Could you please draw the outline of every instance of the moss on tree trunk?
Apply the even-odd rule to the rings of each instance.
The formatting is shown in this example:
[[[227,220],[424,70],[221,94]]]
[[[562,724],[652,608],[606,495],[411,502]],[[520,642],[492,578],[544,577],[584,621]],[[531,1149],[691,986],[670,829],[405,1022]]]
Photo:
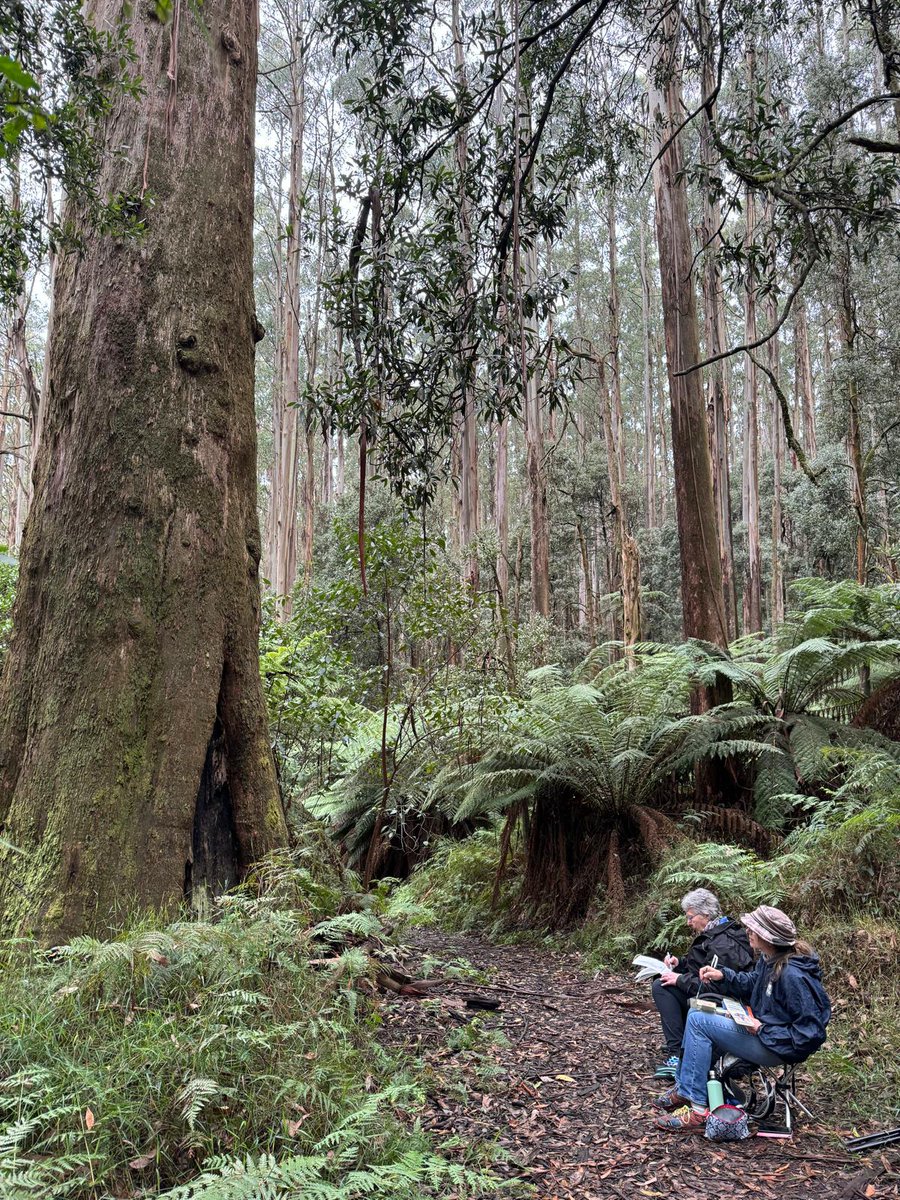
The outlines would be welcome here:
[[[165,906],[236,882],[253,859],[284,839],[285,828],[271,754],[258,670],[259,560],[253,384],[256,325],[252,286],[253,147],[257,14],[253,0],[205,0],[204,29],[185,10],[178,25],[160,25],[151,5],[95,0],[90,13],[100,28],[127,15],[143,83],[142,97],[118,97],[103,127],[105,190],[139,194],[146,233],[138,240],[116,241],[84,229],[85,249],[59,259],[45,427],[35,474],[34,502],[24,536],[14,630],[0,688],[0,816],[3,838],[18,850],[0,849],[0,927],[55,939],[110,927],[130,904]]]

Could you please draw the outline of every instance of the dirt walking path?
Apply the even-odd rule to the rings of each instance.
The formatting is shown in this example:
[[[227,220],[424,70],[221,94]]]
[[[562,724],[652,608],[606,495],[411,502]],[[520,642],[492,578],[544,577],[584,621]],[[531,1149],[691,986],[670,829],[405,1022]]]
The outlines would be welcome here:
[[[900,1196],[900,1147],[863,1159],[846,1153],[837,1135],[851,1132],[804,1079],[800,1095],[816,1114],[816,1121],[806,1119],[791,1142],[754,1138],[739,1144],[715,1145],[696,1135],[671,1135],[654,1129],[649,1101],[661,1088],[650,1076],[658,1059],[660,1032],[648,994],[627,978],[606,975],[594,981],[582,972],[578,957],[526,947],[500,947],[480,939],[420,931],[403,939],[418,959],[465,960],[488,975],[491,983],[449,980],[434,990],[434,1000],[397,998],[384,1006],[384,1038],[429,1062],[432,1084],[422,1123],[442,1140],[456,1135],[466,1147],[477,1141],[495,1143],[507,1158],[495,1167],[502,1175],[532,1183],[538,1200],[607,1200],[611,1198],[670,1197],[674,1200],[741,1200],[742,1196],[789,1200],[850,1200]],[[473,992],[503,1001],[501,1012],[479,1014],[480,1028],[500,1030],[507,1042],[486,1047],[486,1059],[465,1053],[470,1040],[478,1037],[462,995]]]

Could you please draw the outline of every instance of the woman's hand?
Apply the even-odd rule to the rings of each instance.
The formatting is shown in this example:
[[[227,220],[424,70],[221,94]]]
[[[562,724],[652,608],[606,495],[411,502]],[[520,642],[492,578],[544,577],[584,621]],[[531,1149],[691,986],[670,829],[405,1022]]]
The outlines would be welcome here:
[[[743,1026],[750,1034],[758,1035],[759,1031],[762,1026],[762,1022],[753,1017]]]
[[[660,981],[663,986],[671,986],[675,985],[680,977],[680,975],[671,971],[660,974]]]
[[[723,970],[706,965],[701,967],[698,974],[701,982],[706,983],[716,981],[723,979]]]
[[[679,962],[679,958],[673,955],[667,954],[663,960],[666,966],[672,969],[678,966]]]

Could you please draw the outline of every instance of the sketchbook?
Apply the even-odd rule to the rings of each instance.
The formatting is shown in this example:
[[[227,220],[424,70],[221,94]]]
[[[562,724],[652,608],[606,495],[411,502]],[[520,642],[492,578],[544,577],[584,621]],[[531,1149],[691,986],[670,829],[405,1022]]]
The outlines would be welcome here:
[[[739,1001],[727,997],[722,999],[722,1004],[727,1014],[734,1020],[737,1025],[744,1027],[752,1028],[754,1024],[754,1020],[751,1013]]]
[[[632,961],[632,965],[641,967],[635,978],[636,982],[641,982],[647,979],[658,976],[670,969],[663,961],[653,957],[639,954]]]

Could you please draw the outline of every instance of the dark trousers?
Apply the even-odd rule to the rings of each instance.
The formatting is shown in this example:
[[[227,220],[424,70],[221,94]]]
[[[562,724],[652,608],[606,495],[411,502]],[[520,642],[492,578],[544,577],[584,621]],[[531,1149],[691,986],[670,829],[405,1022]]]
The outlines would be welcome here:
[[[689,1010],[689,997],[679,990],[677,986],[665,986],[656,978],[652,984],[652,997],[660,1015],[667,1055],[681,1055],[682,1044],[687,1014]]]

